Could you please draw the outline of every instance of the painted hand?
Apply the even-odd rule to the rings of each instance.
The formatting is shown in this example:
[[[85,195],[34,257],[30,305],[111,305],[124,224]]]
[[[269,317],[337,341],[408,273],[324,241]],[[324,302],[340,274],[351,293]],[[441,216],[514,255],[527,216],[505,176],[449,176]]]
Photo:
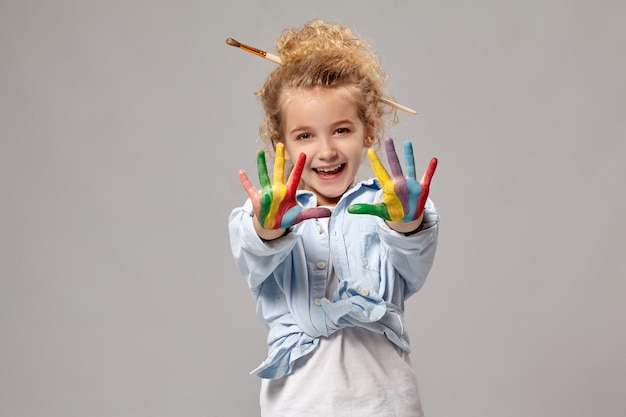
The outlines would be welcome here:
[[[393,177],[390,176],[380,161],[378,156],[374,150],[370,148],[368,154],[372,168],[383,189],[383,200],[375,204],[353,204],[347,209],[352,214],[371,214],[392,222],[399,222],[406,223],[419,219],[422,214],[429,193],[430,183],[437,165],[437,158],[432,158],[427,169],[419,183],[416,178],[415,165],[412,145],[410,141],[404,142],[404,148],[405,162],[407,173],[405,178],[392,139],[386,139],[385,144],[387,156]]]
[[[239,177],[242,184],[251,199],[255,215],[264,229],[285,229],[307,219],[314,218],[329,217],[331,213],[329,209],[320,207],[312,208],[304,208],[296,199],[296,193],[307,155],[301,153],[288,179],[287,185],[284,181],[284,167],[285,163],[284,152],[284,146],[281,142],[276,144],[276,156],[274,164],[274,177],[272,183],[269,179],[265,156],[265,152],[261,149],[257,154],[257,167],[261,189],[257,190],[252,184],[244,170],[239,170]]]

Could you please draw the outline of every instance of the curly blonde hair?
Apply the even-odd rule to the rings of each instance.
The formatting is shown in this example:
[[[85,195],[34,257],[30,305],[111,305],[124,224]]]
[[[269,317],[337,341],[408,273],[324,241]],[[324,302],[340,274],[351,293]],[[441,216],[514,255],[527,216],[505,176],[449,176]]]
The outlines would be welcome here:
[[[275,43],[283,65],[273,70],[268,76],[263,86],[256,94],[260,98],[266,117],[258,129],[262,139],[273,148],[282,136],[281,109],[290,90],[297,89],[310,89],[320,86],[326,88],[346,88],[353,98],[360,118],[365,124],[374,126],[376,139],[378,143],[384,133],[388,117],[392,115],[391,122],[397,123],[396,111],[388,108],[379,99],[390,96],[385,86],[388,77],[381,67],[378,57],[368,43],[353,34],[349,28],[332,23],[327,23],[319,19],[313,19],[300,28],[285,29]]]

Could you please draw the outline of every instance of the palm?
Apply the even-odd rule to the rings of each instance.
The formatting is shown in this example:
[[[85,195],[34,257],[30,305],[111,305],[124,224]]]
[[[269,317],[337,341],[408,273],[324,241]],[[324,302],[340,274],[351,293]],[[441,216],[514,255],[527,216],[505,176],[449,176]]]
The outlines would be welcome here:
[[[262,227],[266,229],[285,229],[307,219],[330,216],[330,211],[325,208],[305,208],[297,202],[296,195],[297,188],[306,160],[306,154],[301,153],[285,185],[284,179],[284,146],[281,142],[276,147],[276,156],[274,164],[274,172],[273,181],[270,181],[264,151],[260,150],[257,154],[257,168],[261,187],[259,191],[252,185],[244,169],[239,172],[240,180],[252,201],[254,211]]]
[[[368,150],[368,154],[373,170],[381,185],[383,192],[383,197],[381,202],[374,204],[353,204],[348,209],[350,213],[375,215],[389,221],[406,223],[419,219],[422,214],[429,193],[430,183],[436,169],[437,159],[433,157],[420,182],[416,177],[413,149],[410,140],[404,143],[405,164],[407,175],[403,173],[392,139],[386,139],[385,146],[392,176],[387,172],[373,148]]]

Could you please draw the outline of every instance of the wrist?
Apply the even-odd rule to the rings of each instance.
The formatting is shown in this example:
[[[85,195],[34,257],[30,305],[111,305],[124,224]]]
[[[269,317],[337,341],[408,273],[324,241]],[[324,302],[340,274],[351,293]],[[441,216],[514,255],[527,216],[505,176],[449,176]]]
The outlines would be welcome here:
[[[288,229],[267,229],[263,228],[258,220],[257,216],[253,213],[252,215],[253,219],[252,218],[254,228],[257,234],[261,240],[265,241],[269,241],[277,239],[285,235]]]
[[[410,222],[397,222],[385,221],[386,224],[393,230],[397,232],[402,233],[406,235],[411,235],[420,231],[422,227],[423,214],[417,219]]]

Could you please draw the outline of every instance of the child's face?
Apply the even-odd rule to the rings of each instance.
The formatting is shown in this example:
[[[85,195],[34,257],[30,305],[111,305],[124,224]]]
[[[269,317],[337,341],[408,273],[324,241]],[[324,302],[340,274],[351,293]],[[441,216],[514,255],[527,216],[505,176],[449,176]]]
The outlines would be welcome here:
[[[318,205],[334,206],[347,189],[353,185],[360,166],[364,158],[366,148],[372,145],[373,139],[368,136],[368,129],[358,116],[355,104],[345,89],[333,89],[316,88],[292,90],[282,110],[284,134],[285,158],[295,161],[301,153],[306,153],[306,161],[301,179],[304,183],[304,188],[317,194]]]

